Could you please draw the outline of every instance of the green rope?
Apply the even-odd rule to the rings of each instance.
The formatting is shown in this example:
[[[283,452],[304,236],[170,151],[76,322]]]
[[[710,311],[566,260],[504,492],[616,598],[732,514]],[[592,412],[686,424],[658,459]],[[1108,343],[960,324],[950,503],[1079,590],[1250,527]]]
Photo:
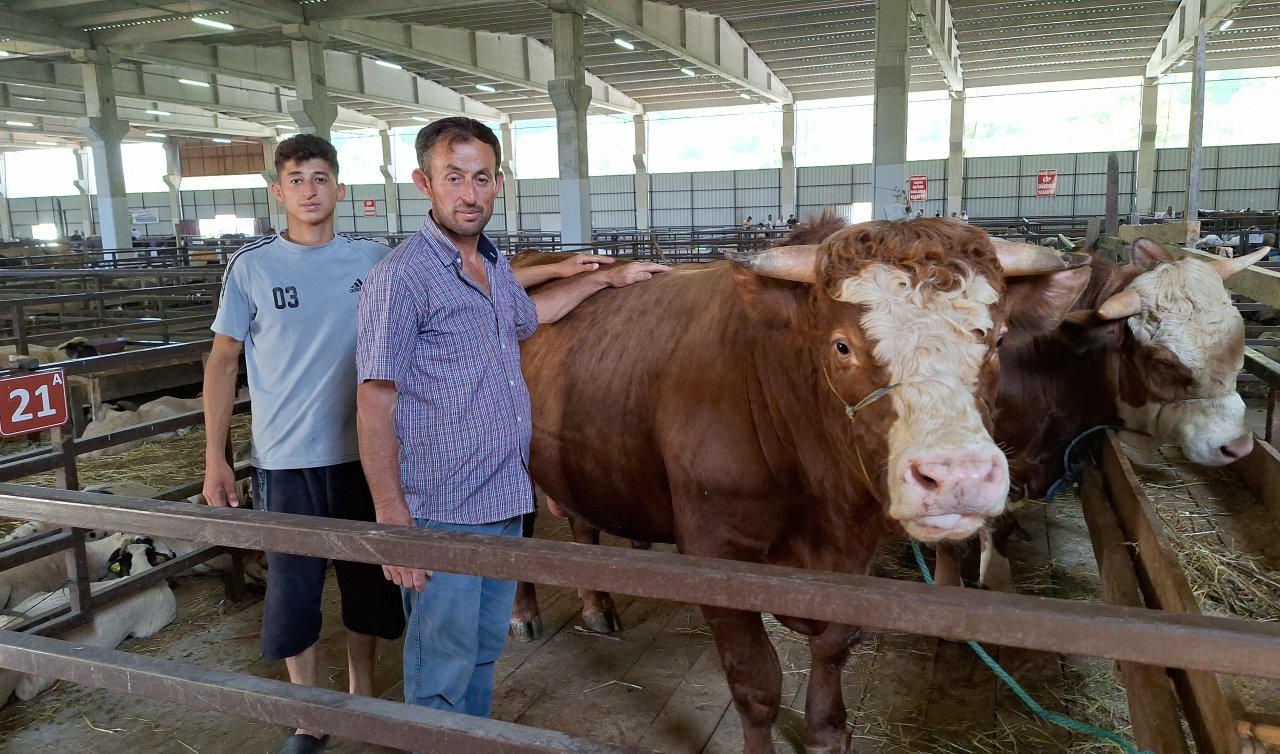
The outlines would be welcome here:
[[[976,641],[966,642],[999,679],[1004,682],[1021,701],[1036,715],[1054,724],[1072,731],[1108,741],[1118,746],[1127,754],[1152,754],[1152,752],[1138,750],[1136,746],[1117,734],[1099,727],[1077,721],[1068,717],[1047,710],[1034,700],[1024,688],[986,652],[984,648]],[[928,569],[921,547],[916,540],[911,541],[916,562],[926,583],[933,584],[933,578]]]

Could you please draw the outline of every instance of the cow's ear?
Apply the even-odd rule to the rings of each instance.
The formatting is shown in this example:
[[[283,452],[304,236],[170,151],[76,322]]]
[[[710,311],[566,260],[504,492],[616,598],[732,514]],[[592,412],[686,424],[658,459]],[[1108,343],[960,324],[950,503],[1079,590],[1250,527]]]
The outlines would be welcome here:
[[[1036,335],[1056,330],[1080,298],[1090,281],[1091,267],[1088,265],[1046,274],[1006,279],[1006,298],[1008,305],[1008,323],[1010,330],[1027,335]]]
[[[1140,238],[1135,240],[1131,247],[1131,256],[1134,264],[1144,271],[1150,271],[1160,264],[1175,261],[1169,251],[1161,244],[1150,239]]]
[[[730,269],[737,291],[752,322],[756,324],[779,329],[792,327],[796,324],[800,305],[810,293],[810,285],[763,276],[731,263]]]

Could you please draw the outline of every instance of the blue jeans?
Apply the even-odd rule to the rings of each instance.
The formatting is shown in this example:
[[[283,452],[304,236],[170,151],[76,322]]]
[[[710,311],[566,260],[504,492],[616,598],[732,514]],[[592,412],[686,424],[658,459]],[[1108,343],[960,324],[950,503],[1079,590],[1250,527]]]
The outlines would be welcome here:
[[[412,589],[402,589],[408,628],[404,648],[404,697],[406,703],[487,718],[491,710],[495,664],[505,646],[516,587],[516,582],[436,571],[422,593]],[[522,536],[522,516],[503,521],[478,525],[447,524],[427,519],[415,519],[416,526],[423,528],[517,537]]]

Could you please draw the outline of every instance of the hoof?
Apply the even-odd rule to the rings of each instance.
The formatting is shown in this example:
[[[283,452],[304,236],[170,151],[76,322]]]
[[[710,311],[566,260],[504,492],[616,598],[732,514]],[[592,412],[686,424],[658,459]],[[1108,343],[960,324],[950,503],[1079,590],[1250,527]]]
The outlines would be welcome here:
[[[537,640],[541,638],[543,634],[543,625],[541,617],[536,617],[527,621],[511,620],[509,627],[509,635],[516,640],[523,642],[529,642]]]
[[[584,613],[582,616],[583,622],[588,629],[594,632],[604,634],[610,634],[621,630],[622,626],[619,617],[614,613]]]

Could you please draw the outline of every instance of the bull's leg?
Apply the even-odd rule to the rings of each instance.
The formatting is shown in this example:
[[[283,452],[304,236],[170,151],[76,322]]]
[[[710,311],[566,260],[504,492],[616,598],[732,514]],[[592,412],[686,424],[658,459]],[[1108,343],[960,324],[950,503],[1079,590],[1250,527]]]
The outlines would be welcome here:
[[[830,625],[823,633],[810,637],[811,669],[806,698],[806,725],[809,737],[808,750],[812,754],[845,754],[850,751],[850,734],[846,724],[846,708],[842,695],[842,671],[852,649],[860,641],[861,633],[858,628],[840,625]]]
[[[940,585],[961,587],[963,584],[961,570],[964,548],[960,548],[948,543],[942,543],[937,546],[935,556],[935,566],[933,575],[934,583]]]
[[[607,634],[622,630],[622,625],[616,607],[609,593],[579,588],[578,593],[583,603],[582,618],[587,628],[598,633]],[[581,544],[599,545],[600,532],[579,517],[572,514],[567,514],[574,541]]]
[[[1021,530],[1025,533],[1013,514],[1005,514],[996,520],[992,528],[984,527],[980,530],[981,549],[980,566],[980,583],[985,589],[1008,592],[1013,592],[1011,566],[1008,555],[1008,541],[1015,531]]]
[[[519,582],[517,589],[509,629],[509,635],[519,641],[527,642],[539,639],[543,633],[543,626],[537,599],[535,584],[527,582]],[[533,537],[536,513],[536,509],[523,517],[522,524],[523,528],[522,535],[529,538]]]
[[[759,614],[701,605],[701,610],[714,636],[728,685],[744,731],[743,754],[775,754],[772,738],[772,729],[780,708],[782,676],[777,654],[766,633]]]

